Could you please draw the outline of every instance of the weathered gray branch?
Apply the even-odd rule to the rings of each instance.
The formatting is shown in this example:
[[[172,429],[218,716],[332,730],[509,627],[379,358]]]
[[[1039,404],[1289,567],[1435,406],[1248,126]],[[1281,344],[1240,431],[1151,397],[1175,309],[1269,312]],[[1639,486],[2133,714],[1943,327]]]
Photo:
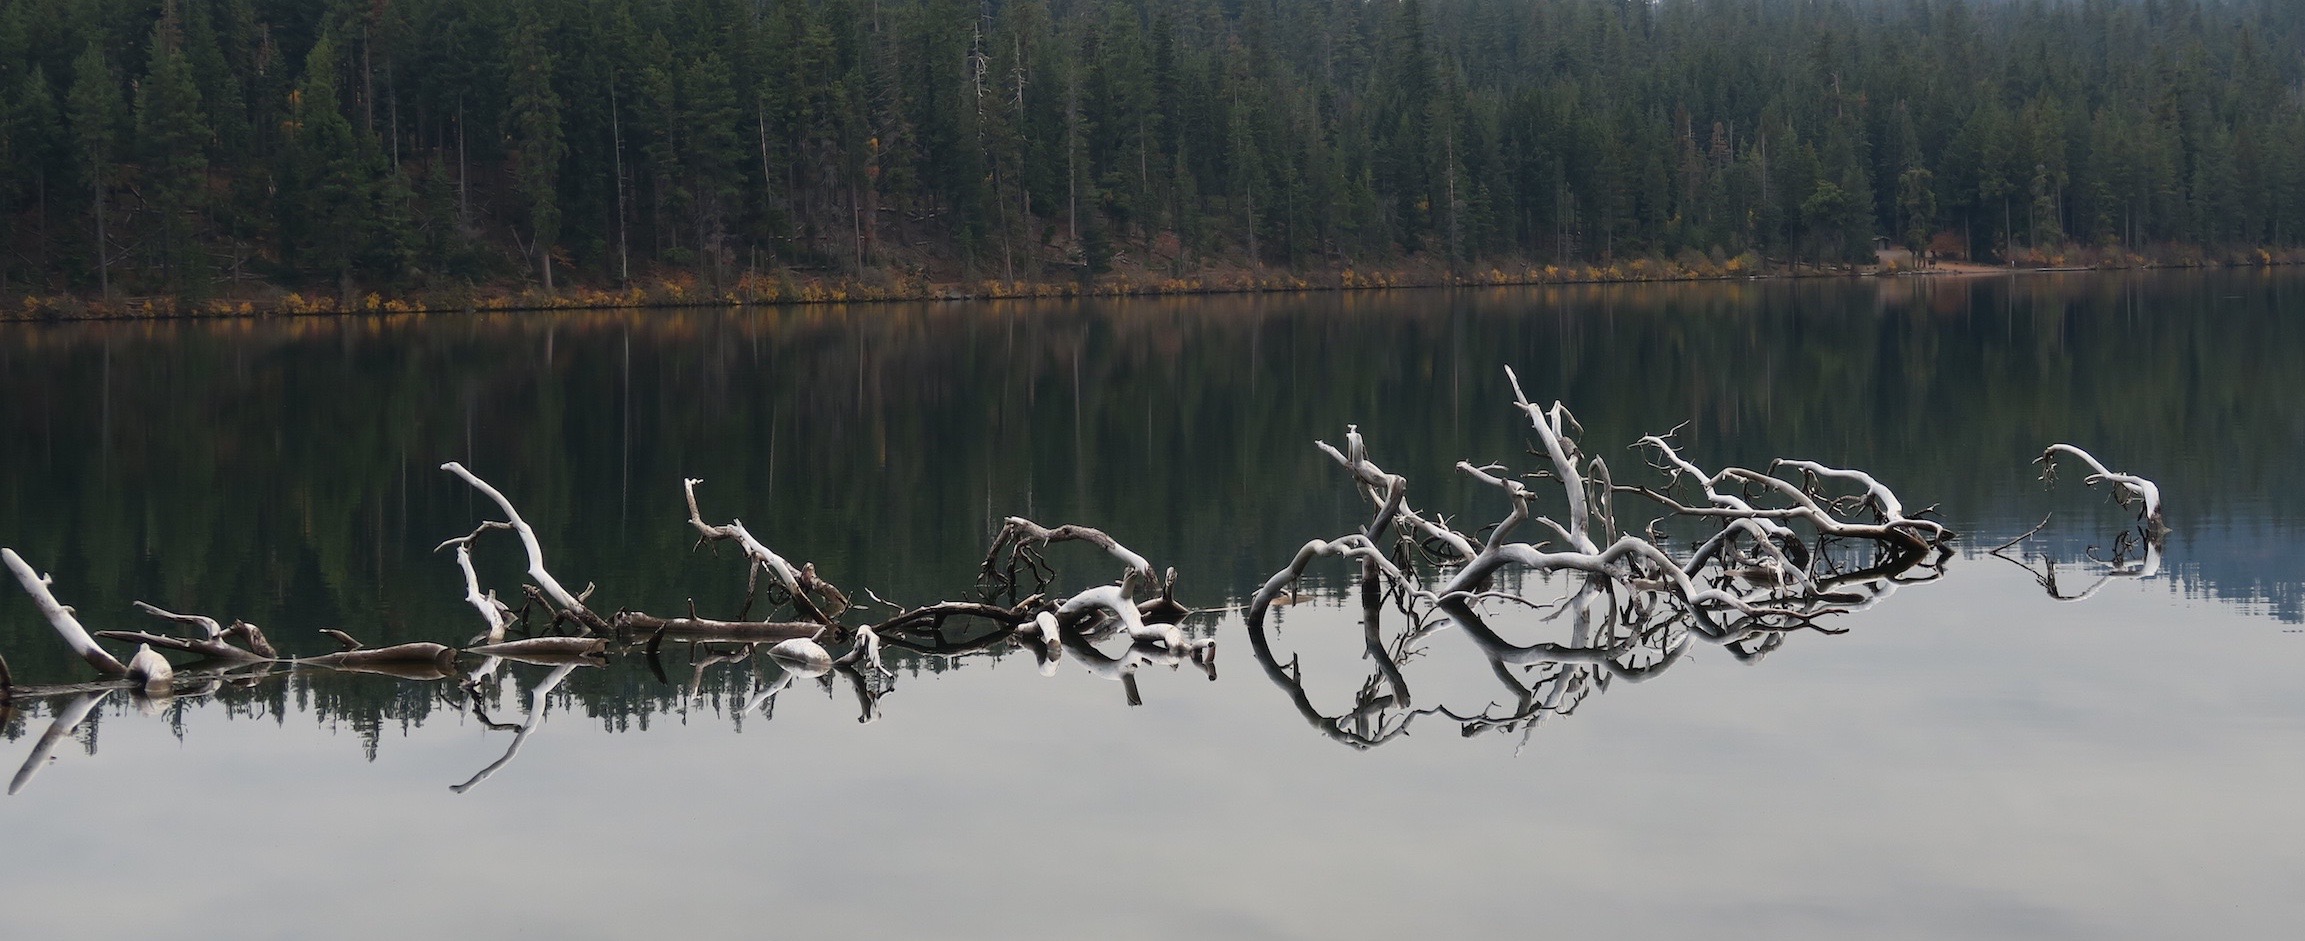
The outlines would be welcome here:
[[[1151,564],[1142,556],[1124,546],[1112,537],[1098,529],[1070,524],[1047,528],[1025,518],[1012,516],[1005,519],[1002,530],[996,536],[983,564],[982,571],[989,576],[994,571],[996,559],[1004,549],[1013,552],[1030,547],[1046,547],[1050,542],[1071,541],[1086,542],[1101,549],[1124,565],[1123,586],[1132,578],[1140,579],[1147,585],[1158,584],[1158,578]]]
[[[748,564],[768,572],[786,592],[803,615],[824,624],[831,624],[845,604],[845,598],[827,583],[815,577],[812,567],[805,571],[794,569],[792,565],[756,538],[737,519],[725,524],[713,525],[704,522],[695,496],[695,487],[702,479],[688,478],[682,482],[689,512],[688,521],[706,541],[733,540],[748,559]],[[826,611],[808,597],[811,588],[838,599],[830,611]]]

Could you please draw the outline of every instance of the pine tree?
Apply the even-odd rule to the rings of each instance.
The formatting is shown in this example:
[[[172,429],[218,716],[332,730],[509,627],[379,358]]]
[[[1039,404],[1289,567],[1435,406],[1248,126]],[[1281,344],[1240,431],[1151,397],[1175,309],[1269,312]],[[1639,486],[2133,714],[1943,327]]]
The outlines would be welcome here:
[[[545,292],[553,292],[552,250],[559,236],[560,214],[557,187],[560,165],[567,153],[561,125],[562,101],[553,89],[553,60],[545,45],[544,26],[532,2],[518,9],[506,49],[510,122],[513,133],[512,170],[531,233],[533,255]]]
[[[135,98],[136,145],[141,152],[145,201],[159,218],[151,237],[153,259],[165,286],[174,293],[197,296],[205,291],[207,278],[198,241],[205,198],[208,147],[211,137],[200,108],[200,93],[183,46],[182,30],[172,8],[154,27],[150,41],[149,72],[137,88]]]
[[[306,56],[303,74],[291,96],[284,153],[277,194],[282,255],[293,267],[334,280],[342,300],[350,300],[357,266],[370,246],[374,206],[375,150],[360,138],[343,112],[337,84],[338,43],[333,31],[324,31]]]

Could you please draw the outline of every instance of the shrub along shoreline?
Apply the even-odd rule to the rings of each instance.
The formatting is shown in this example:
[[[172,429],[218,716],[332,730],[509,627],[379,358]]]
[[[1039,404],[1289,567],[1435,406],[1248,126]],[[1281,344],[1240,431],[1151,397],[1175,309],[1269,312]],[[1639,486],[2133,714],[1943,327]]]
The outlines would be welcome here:
[[[1727,281],[1809,278],[1990,276],[2044,272],[2245,268],[2305,264],[2305,249],[2258,248],[2221,252],[2178,246],[2147,254],[2119,249],[2017,249],[2008,265],[1943,262],[1919,270],[1892,265],[1794,264],[1767,261],[1751,254],[1719,260],[1697,255],[1672,260],[1640,258],[1610,264],[1408,265],[1378,268],[1344,267],[1315,271],[1219,269],[1181,278],[1134,272],[1065,281],[957,280],[880,270],[863,277],[831,277],[787,271],[746,275],[716,291],[687,271],[633,280],[625,286],[576,286],[547,293],[532,285],[500,285],[389,294],[367,291],[348,296],[291,291],[271,286],[198,300],[173,297],[117,297],[110,300],[78,295],[24,295],[0,299],[0,323],[489,311],[501,312],[1029,299],[1100,298],[1592,284]]]

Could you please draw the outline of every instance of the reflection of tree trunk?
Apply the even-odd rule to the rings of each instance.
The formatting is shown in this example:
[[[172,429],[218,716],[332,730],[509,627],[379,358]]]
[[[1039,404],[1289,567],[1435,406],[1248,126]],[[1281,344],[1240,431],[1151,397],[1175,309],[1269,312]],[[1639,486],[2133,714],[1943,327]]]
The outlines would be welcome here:
[[[112,296],[109,280],[109,266],[108,241],[106,230],[104,187],[100,181],[100,169],[98,175],[99,182],[94,186],[93,211],[95,226],[95,251],[99,274],[101,294],[108,302]]]

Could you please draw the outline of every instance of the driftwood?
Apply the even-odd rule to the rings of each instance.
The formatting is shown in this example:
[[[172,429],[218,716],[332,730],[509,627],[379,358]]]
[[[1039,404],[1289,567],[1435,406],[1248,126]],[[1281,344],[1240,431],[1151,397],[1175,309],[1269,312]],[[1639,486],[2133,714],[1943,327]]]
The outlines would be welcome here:
[[[1463,733],[1533,728],[1547,717],[1568,714],[1613,683],[1641,682],[1661,674],[1707,643],[1750,663],[1781,647],[1793,631],[1836,632],[1826,620],[1877,605],[1904,586],[1941,577],[1954,534],[1869,473],[1796,458],[1709,471],[1681,454],[1670,432],[1635,442],[1656,480],[1622,483],[1576,440],[1585,432],[1563,403],[1533,403],[1508,369],[1513,408],[1527,424],[1534,470],[1458,461],[1455,468],[1503,499],[1505,512],[1492,525],[1468,530],[1410,504],[1408,479],[1376,464],[1358,427],[1348,425],[1342,448],[1314,441],[1372,511],[1352,532],[1306,542],[1241,605],[1254,659],[1322,735],[1360,749],[1391,741],[1428,715],[1457,723]],[[465,791],[505,768],[545,718],[550,694],[576,669],[637,652],[669,687],[659,655],[666,639],[691,643],[688,696],[701,696],[708,670],[749,660],[757,676],[740,713],[771,710],[777,693],[804,678],[853,686],[863,722],[873,721],[907,663],[1027,650],[1045,675],[1069,659],[1093,675],[1120,682],[1130,705],[1142,703],[1144,668],[1193,666],[1215,679],[1215,641],[1182,627],[1194,611],[1175,601],[1176,576],[1095,527],[1005,518],[977,571],[978,597],[903,608],[865,590],[858,605],[808,563],[796,566],[739,521],[706,523],[692,478],[682,480],[687,525],[706,543],[731,542],[745,556],[746,602],[734,617],[668,616],[625,610],[604,618],[550,573],[538,534],[503,493],[453,461],[442,466],[490,498],[504,516],[447,541],[482,629],[463,651],[433,642],[370,648],[340,631],[327,631],[344,649],[287,664],[429,682],[454,677],[466,653],[481,663],[462,676],[474,712],[488,728],[515,732],[503,755],[454,790]],[[19,787],[107,694],[126,687],[145,692],[144,707],[272,673],[276,653],[255,626],[137,604],[149,614],[188,627],[187,637],[139,631],[88,632],[14,551],[0,553],[62,640],[110,680],[73,686],[15,687],[0,664],[0,699],[53,697],[63,704],[16,781]],[[1341,711],[1316,709],[1300,660],[1276,652],[1277,619],[1311,566],[1340,559],[1356,573],[1367,674]],[[1461,631],[1485,660],[1503,695],[1474,710],[1412,694],[1405,665],[1445,630]],[[2084,461],[2147,521],[2145,540],[2117,539],[2105,579],[2159,571],[2160,497],[2151,480],[2110,471],[2080,448],[2056,444],[2041,455],[2049,477],[2060,454]],[[471,543],[497,529],[513,532],[523,543],[533,606],[516,611],[482,585]],[[1055,575],[1043,553],[1053,542],[1083,542],[1122,564],[1117,579],[1058,596],[1041,594]],[[517,727],[486,718],[480,685],[508,661],[555,667],[528,695],[528,716]],[[1666,515],[1638,533],[1619,525],[1619,496],[1662,507]],[[517,636],[538,606],[586,636]],[[1530,642],[1508,638],[1505,616],[1535,619],[1567,634]],[[762,574],[785,618],[746,619]],[[201,663],[173,669],[161,652],[188,653],[250,671],[232,675]],[[97,638],[138,645],[125,665],[95,643]],[[1684,545],[1660,532],[1666,525],[1702,537]],[[2043,584],[2061,599],[2052,560]],[[875,622],[855,612],[888,607]]]
[[[2100,483],[2112,483],[2114,500],[2125,506],[2137,505],[2140,520],[2147,526],[2149,538],[2157,539],[2168,531],[2164,518],[2159,487],[2155,482],[2139,476],[2112,471],[2090,453],[2074,445],[2059,443],[2048,446],[2035,461],[2043,466],[2042,480],[2054,483],[2059,453],[2070,455],[2088,466],[2092,472],[2083,480],[2086,486],[2094,487]]]
[[[444,645],[428,642],[413,642],[378,648],[357,647],[343,651],[295,660],[298,665],[327,667],[338,669],[371,669],[395,665],[452,665],[457,651]]]
[[[465,648],[462,652],[535,664],[558,664],[573,659],[606,659],[608,641],[602,638],[584,637],[547,636],[492,643]]]
[[[110,695],[110,690],[81,692],[57,710],[51,722],[11,781],[8,792],[11,796],[21,791],[48,762],[57,745],[71,734],[102,701]]]
[[[1789,630],[1831,631],[1819,619],[1873,605],[1903,584],[1940,576],[1952,533],[1941,524],[1908,512],[1899,494],[1869,474],[1805,460],[1777,459],[1766,473],[1735,466],[1707,472],[1680,454],[1666,434],[1640,439],[1662,484],[1618,484],[1605,461],[1587,456],[1575,439],[1583,431],[1565,405],[1533,403],[1508,368],[1513,406],[1526,418],[1539,470],[1518,475],[1501,466],[1458,462],[1456,469],[1505,497],[1507,512],[1480,537],[1409,510],[1406,479],[1376,466],[1358,429],[1348,426],[1345,449],[1314,443],[1344,470],[1375,513],[1356,533],[1307,543],[1250,597],[1244,614],[1253,657],[1322,735],[1361,749],[1401,736],[1419,716],[1440,715],[1459,722],[1466,734],[1493,729],[1530,729],[1546,715],[1564,714],[1612,682],[1641,682],[1678,663],[1695,640],[1720,645],[1748,660],[1777,647]],[[1343,713],[1323,713],[1312,705],[1298,661],[1275,653],[1269,622],[1279,600],[1313,563],[1332,556],[1356,563],[1362,599],[1363,653],[1376,665]],[[1417,704],[1401,666],[1433,632],[1449,628],[1463,631],[1486,657],[1508,696],[1475,713]],[[1639,496],[1667,508],[1671,518],[1713,527],[1707,538],[1685,557],[1670,551],[1653,522],[1647,535],[1622,532],[1613,500],[1619,494]],[[1486,608],[1544,612],[1543,621],[1566,620],[1567,642],[1515,643],[1490,626]],[[1566,597],[1547,599],[1498,584],[1507,572],[1566,577]],[[1528,481],[1553,481],[1565,512],[1557,517],[1536,509],[1541,500]],[[1380,626],[1389,602],[1407,625],[1389,639]],[[1684,488],[1698,492],[1694,503],[1673,495]],[[1532,527],[1544,541],[1517,541]]]
[[[1072,524],[1049,528],[1022,517],[1011,516],[1004,520],[1002,529],[995,537],[980,568],[980,579],[1013,591],[1017,585],[1017,567],[1021,564],[1039,579],[1039,587],[1046,587],[1048,570],[1039,552],[1052,542],[1081,541],[1097,547],[1124,565],[1124,572],[1119,584],[1125,591],[1134,580],[1150,585],[1155,579],[1153,568],[1143,556],[1129,549],[1101,530]]]
[[[128,671],[127,666],[97,645],[77,619],[74,609],[59,602],[49,590],[54,578],[36,573],[13,549],[0,548],[0,558],[15,576],[51,626],[71,649],[101,673],[108,676],[125,676]]]
[[[767,572],[786,593],[803,616],[823,624],[831,624],[847,605],[845,594],[816,576],[812,563],[796,570],[782,557],[760,542],[737,519],[725,524],[713,525],[704,523],[695,496],[695,487],[702,479],[688,478],[683,481],[690,526],[698,531],[703,542],[734,541],[750,562],[749,572]]]
[[[758,622],[719,620],[692,617],[664,618],[633,612],[618,613],[612,621],[619,637],[627,638],[659,636],[701,642],[759,643],[817,636],[825,630],[825,624],[813,622]]]
[[[495,502],[507,519],[483,524],[481,529],[510,529],[518,535],[526,552],[529,575],[544,597],[564,616],[589,629],[605,629],[607,623],[586,607],[582,598],[564,588],[546,567],[542,547],[535,532],[503,493],[456,462],[443,463],[442,468],[459,477]],[[466,543],[479,534],[477,529],[474,534],[461,538]],[[460,540],[450,540],[444,547]]]

